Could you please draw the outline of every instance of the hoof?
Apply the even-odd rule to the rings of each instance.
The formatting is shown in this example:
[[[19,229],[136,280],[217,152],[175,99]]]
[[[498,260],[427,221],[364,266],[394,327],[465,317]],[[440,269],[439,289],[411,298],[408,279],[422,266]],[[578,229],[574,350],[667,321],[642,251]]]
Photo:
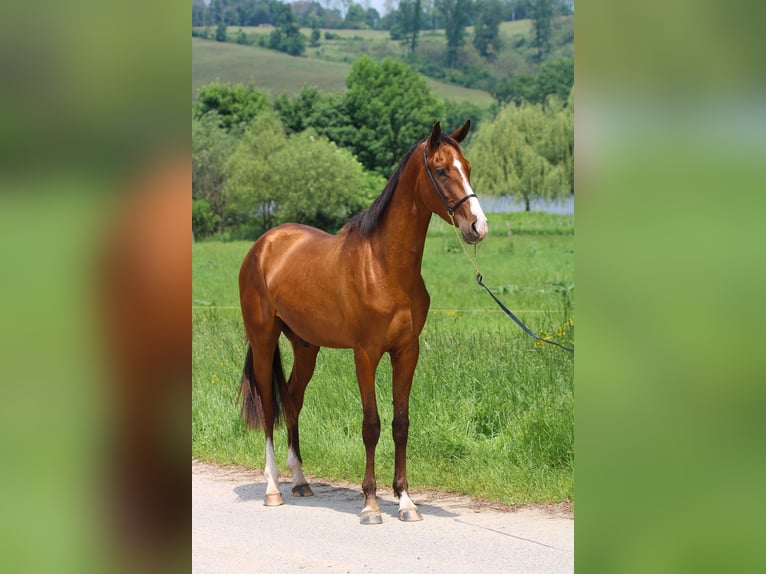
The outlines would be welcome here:
[[[421,521],[422,517],[418,510],[413,508],[414,509],[399,509],[399,520],[406,522],[414,522]]]
[[[294,496],[299,497],[308,497],[313,496],[313,492],[309,485],[305,484],[306,485],[300,485],[292,487],[292,492]]]
[[[360,516],[360,524],[365,525],[382,524],[382,518],[381,514],[379,510],[370,510],[368,511],[363,511]]]
[[[264,506],[279,506],[284,504],[282,497],[280,493],[268,494],[268,493],[264,495]]]

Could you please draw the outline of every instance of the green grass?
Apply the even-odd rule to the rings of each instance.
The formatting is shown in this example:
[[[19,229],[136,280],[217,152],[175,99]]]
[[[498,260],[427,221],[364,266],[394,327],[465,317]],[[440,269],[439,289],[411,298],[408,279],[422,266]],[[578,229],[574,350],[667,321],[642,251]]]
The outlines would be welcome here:
[[[454,491],[511,504],[573,500],[573,357],[556,348],[540,348],[497,308],[488,296],[474,283],[472,270],[448,225],[434,218],[427,241],[422,271],[433,302],[421,340],[421,353],[411,396],[411,418],[407,476],[414,491],[427,488]],[[193,384],[192,451],[195,458],[262,468],[264,459],[263,434],[246,431],[238,415],[237,392],[245,350],[244,331],[238,309],[237,273],[250,242],[204,242],[193,245]],[[490,214],[490,236],[477,249],[485,282],[533,329],[553,331],[565,322],[573,306],[574,260],[573,217],[542,214]],[[364,468],[364,450],[361,438],[361,407],[350,350],[322,349],[301,416],[301,442],[305,471],[310,475],[360,482]],[[378,482],[387,485],[393,476],[393,459],[390,364],[384,357],[377,375],[378,402],[383,430],[376,457]],[[286,438],[283,429],[276,434],[277,461],[285,472]],[[283,346],[286,369],[290,367],[289,345]],[[573,325],[565,335],[573,339]],[[506,234],[506,221],[510,223],[511,235]]]
[[[286,92],[291,95],[297,94],[305,85],[315,86],[324,92],[345,92],[345,80],[351,69],[351,59],[331,61],[309,57],[295,57],[264,48],[192,38],[192,100],[196,98],[197,91],[202,85],[215,81],[246,84],[251,83],[274,96]],[[439,98],[458,102],[467,101],[485,108],[495,100],[486,92],[425,78],[427,83]],[[229,28],[235,32],[239,28]]]

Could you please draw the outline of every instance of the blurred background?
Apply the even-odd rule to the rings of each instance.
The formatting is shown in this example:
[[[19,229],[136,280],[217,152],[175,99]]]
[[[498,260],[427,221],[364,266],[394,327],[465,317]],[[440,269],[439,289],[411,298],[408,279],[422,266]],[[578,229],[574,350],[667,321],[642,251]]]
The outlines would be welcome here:
[[[0,10],[0,257],[3,267],[0,289],[0,455],[3,471],[0,480],[0,570],[11,572],[162,571],[189,570],[189,527],[188,434],[190,350],[190,155],[188,97],[190,75],[188,2],[103,2],[76,0],[69,2],[5,3]]]
[[[190,179],[184,180],[189,153],[190,7],[186,1],[111,3],[74,0],[64,3],[7,4],[0,9],[0,243],[0,453],[3,471],[0,475],[0,569],[10,572],[163,571],[189,568],[188,437],[190,343],[177,345],[181,332],[190,332]],[[576,562],[583,572],[676,572],[761,571],[764,464],[764,353],[760,351],[764,268],[762,223],[766,121],[762,41],[758,29],[765,9],[753,2],[648,2],[628,4],[593,0],[576,2],[576,184],[579,353],[576,362]]]

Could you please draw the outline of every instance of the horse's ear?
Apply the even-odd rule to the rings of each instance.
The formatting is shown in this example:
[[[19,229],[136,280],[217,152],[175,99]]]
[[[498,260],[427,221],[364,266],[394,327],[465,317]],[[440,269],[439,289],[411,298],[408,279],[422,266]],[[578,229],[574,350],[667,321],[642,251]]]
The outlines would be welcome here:
[[[433,150],[437,147],[441,136],[441,130],[440,123],[438,120],[434,125],[431,133],[428,140],[428,149]]]
[[[469,132],[472,120],[468,119],[461,128],[454,131],[450,136],[453,139],[459,143],[463,141]]]

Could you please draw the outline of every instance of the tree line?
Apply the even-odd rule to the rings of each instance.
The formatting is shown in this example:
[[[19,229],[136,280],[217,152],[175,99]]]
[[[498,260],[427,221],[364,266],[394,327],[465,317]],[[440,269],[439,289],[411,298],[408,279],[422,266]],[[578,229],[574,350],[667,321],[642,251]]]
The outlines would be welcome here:
[[[555,16],[573,14],[573,0],[400,0],[397,7],[382,17],[375,8],[363,6],[350,0],[343,2],[345,14],[338,8],[325,8],[317,1],[286,4],[278,0],[211,0],[209,6],[202,0],[192,0],[192,27],[204,30],[195,30],[194,34],[209,37],[208,27],[216,25],[216,40],[225,39],[226,26],[254,26],[271,25],[278,29],[293,28],[297,31],[301,27],[312,29],[312,45],[318,45],[319,29],[372,29],[389,30],[391,39],[401,41],[414,56],[421,31],[444,29],[447,47],[446,67],[455,68],[458,62],[458,51],[466,43],[466,27],[474,26],[472,43],[482,57],[488,60],[494,59],[502,47],[499,31],[500,22],[529,18],[533,20],[533,43],[538,63],[542,62],[551,49],[552,21]],[[301,55],[302,51],[291,50],[292,55]]]
[[[574,14],[574,0],[400,0],[395,7],[383,16],[374,8],[349,0],[341,0],[332,7],[325,7],[318,1],[297,1],[288,4],[278,0],[192,0],[192,27],[215,26],[220,23],[230,26],[256,26],[275,23],[273,18],[278,4],[289,5],[302,27],[311,27],[315,21],[321,28],[334,29],[370,29],[385,30],[405,26],[412,30],[430,30],[443,29],[448,17],[444,12],[453,9],[453,3],[465,16],[464,26],[475,25],[488,2],[492,5],[492,10],[502,22],[524,19],[534,19],[542,9],[552,16]]]
[[[437,119],[449,130],[471,116],[478,127],[464,143],[474,166],[474,181],[478,194],[510,195],[528,203],[533,197],[563,198],[573,191],[573,94],[564,101],[552,95],[544,104],[512,103],[489,112],[469,103],[444,102],[435,96],[421,75],[399,60],[374,61],[365,57],[354,62],[344,94],[326,94],[308,86],[292,97],[285,94],[273,99],[252,86],[212,83],[200,88],[192,112],[192,159],[193,229],[196,237],[253,239],[269,228],[285,221],[303,222],[333,232],[339,229],[351,215],[367,207],[383,188],[402,154],[415,142],[427,135]]]

